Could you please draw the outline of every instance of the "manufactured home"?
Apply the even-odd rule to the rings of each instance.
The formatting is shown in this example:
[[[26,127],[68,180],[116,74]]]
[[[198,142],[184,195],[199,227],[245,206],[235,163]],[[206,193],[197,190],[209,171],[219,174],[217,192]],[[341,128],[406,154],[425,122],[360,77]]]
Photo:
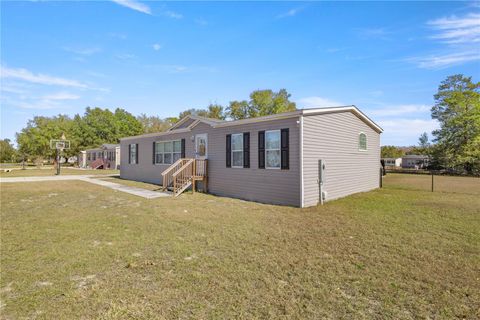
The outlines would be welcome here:
[[[120,144],[104,144],[97,148],[81,151],[78,158],[80,168],[105,169],[120,169]]]
[[[425,155],[406,155],[402,157],[402,168],[427,169],[429,162],[429,157]]]
[[[212,194],[266,203],[304,207],[313,206],[319,203],[343,197],[358,192],[368,191],[380,187],[380,136],[382,129],[355,106],[307,109],[272,115],[233,121],[214,120],[195,116],[186,116],[165,132],[121,138],[121,178],[158,184],[172,191],[175,196],[195,184]]]
[[[401,157],[399,158],[382,158],[386,167],[395,168],[400,168],[402,164],[402,159]]]

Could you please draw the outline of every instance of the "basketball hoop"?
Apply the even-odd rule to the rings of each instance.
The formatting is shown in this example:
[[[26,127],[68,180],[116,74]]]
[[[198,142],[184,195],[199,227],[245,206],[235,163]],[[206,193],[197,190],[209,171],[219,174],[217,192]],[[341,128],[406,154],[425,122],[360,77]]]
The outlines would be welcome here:
[[[50,141],[50,148],[63,151],[63,150],[70,149],[70,141],[68,140],[59,140],[53,139],[51,140]]]
[[[56,151],[57,173],[55,174],[59,175],[61,166],[60,163],[60,155],[63,150],[70,149],[70,141],[65,139],[65,135],[62,133],[61,139],[54,139],[50,140],[50,148],[56,150]]]

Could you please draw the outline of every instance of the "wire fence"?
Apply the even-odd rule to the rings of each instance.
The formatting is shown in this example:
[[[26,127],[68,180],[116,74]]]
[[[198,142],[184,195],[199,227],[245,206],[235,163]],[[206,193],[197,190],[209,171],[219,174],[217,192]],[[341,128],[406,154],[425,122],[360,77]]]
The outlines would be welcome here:
[[[429,171],[422,171],[422,173],[408,173],[395,171],[395,173],[387,172],[383,179],[383,187],[404,189],[435,192],[456,193],[480,195],[480,177],[476,176],[457,176],[445,174],[441,172]]]

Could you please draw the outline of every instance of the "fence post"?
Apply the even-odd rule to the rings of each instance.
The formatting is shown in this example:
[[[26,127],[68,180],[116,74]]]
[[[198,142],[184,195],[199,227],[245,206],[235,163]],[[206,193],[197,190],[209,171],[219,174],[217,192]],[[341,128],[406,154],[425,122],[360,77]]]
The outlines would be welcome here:
[[[435,172],[431,171],[431,192],[434,192],[434,173]]]
[[[382,188],[383,188],[383,171],[382,167],[380,167],[379,182],[379,187]]]

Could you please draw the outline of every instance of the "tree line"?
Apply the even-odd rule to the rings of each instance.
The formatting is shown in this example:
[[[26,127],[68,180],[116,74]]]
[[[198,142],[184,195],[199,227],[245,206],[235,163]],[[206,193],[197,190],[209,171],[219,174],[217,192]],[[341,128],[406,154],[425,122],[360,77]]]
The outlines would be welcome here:
[[[113,112],[108,109],[87,107],[83,115],[76,114],[73,118],[62,114],[53,117],[37,116],[27,122],[26,127],[16,134],[17,148],[16,150],[9,139],[1,140],[0,151],[0,162],[21,161],[24,157],[31,160],[38,158],[49,158],[54,156],[55,150],[50,149],[50,139],[58,139],[63,133],[71,143],[71,149],[64,152],[68,156],[77,155],[79,151],[100,146],[105,143],[119,143],[120,138],[146,133],[161,132],[165,131],[182,118],[188,115],[193,115],[210,118],[236,120],[297,110],[295,103],[289,100],[291,95],[283,88],[277,92],[270,90],[258,90],[251,92],[249,100],[231,101],[226,107],[219,104],[211,104],[204,108],[193,108],[183,111],[176,117],[161,118],[157,116],[149,116],[142,114],[135,116],[123,109],[117,107]]]
[[[474,82],[471,77],[458,74],[447,77],[442,81],[434,98],[435,103],[431,109],[431,117],[439,122],[439,129],[432,131],[433,140],[429,141],[428,133],[423,133],[419,138],[418,145],[406,152],[402,149],[394,146],[382,146],[382,157],[400,157],[404,154],[421,154],[430,156],[430,169],[437,170],[447,170],[470,174],[480,174],[480,82]]]
[[[183,111],[176,117],[162,118],[143,114],[136,116],[118,107],[114,112],[107,109],[87,107],[83,115],[76,114],[73,118],[66,115],[61,115],[50,117],[38,116],[28,121],[27,125],[16,136],[17,150],[8,139],[0,141],[0,162],[20,161],[24,155],[31,160],[40,157],[52,157],[55,151],[50,149],[50,139],[57,139],[64,133],[71,142],[71,149],[65,154],[74,156],[81,150],[96,147],[104,143],[118,143],[120,138],[139,134],[165,131],[182,118],[188,115],[195,115],[209,118],[238,120],[296,110],[296,104],[290,100],[290,95],[284,88],[276,92],[271,90],[256,90],[251,93],[248,100],[232,101],[226,106],[212,103],[205,108],[194,108]],[[431,169],[449,169],[470,173],[480,173],[480,82],[475,82],[470,78],[460,74],[447,77],[440,85],[434,97],[434,104],[431,109],[431,117],[438,121],[440,128],[431,132],[433,139],[429,141],[428,133],[421,134],[418,145],[407,150],[394,146],[382,146],[382,157],[400,157],[405,154],[424,154],[430,156]]]

